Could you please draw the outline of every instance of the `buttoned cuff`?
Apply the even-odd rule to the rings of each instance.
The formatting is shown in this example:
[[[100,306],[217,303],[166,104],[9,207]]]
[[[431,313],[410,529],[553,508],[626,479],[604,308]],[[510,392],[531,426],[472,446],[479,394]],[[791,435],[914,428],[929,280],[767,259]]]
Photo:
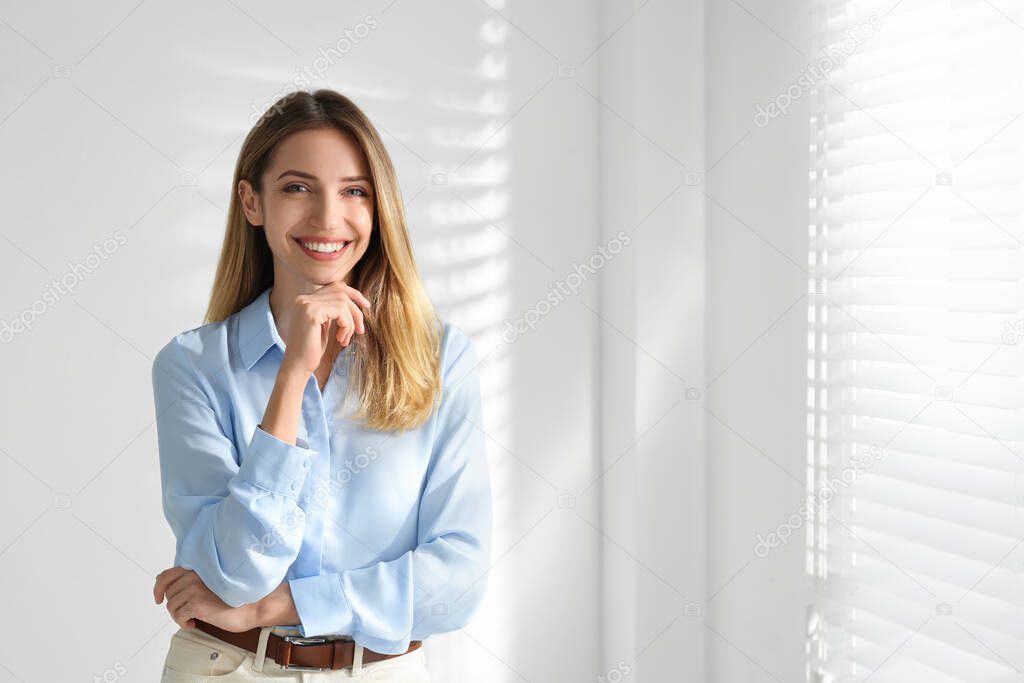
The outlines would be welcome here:
[[[317,455],[317,451],[310,449],[307,442],[299,437],[294,445],[282,440],[257,426],[249,445],[248,453],[239,467],[238,476],[248,482],[263,489],[286,496],[297,498],[310,469],[313,458]]]
[[[288,579],[293,601],[301,622],[299,627],[302,636],[307,637],[320,635],[343,634],[352,627],[353,613],[341,587],[340,575],[336,573],[329,573],[316,576],[293,579]]]

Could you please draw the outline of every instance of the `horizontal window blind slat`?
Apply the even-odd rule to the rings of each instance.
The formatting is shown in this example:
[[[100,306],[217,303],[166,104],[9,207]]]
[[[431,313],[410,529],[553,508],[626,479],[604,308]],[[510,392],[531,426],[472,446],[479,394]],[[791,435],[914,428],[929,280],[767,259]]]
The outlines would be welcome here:
[[[859,562],[870,562],[873,558],[885,572],[875,588],[882,588],[896,595],[901,595],[915,604],[925,600],[930,605],[957,600],[966,593],[970,587],[1002,604],[1012,605],[1020,610],[1019,599],[1012,591],[1004,597],[990,592],[999,588],[1005,588],[1007,582],[1012,581],[1015,564],[1011,558],[1008,565],[996,564],[1020,548],[1006,541],[1001,549],[989,544],[976,544],[977,548],[985,553],[977,558],[969,558],[960,553],[928,545],[928,538],[914,539],[897,530],[892,533],[880,525],[876,518],[869,518],[873,526],[863,528],[846,522],[841,526],[833,520],[828,536],[843,546],[830,556],[830,563],[837,571],[846,566],[849,557],[855,554]]]
[[[1024,537],[1024,515],[1008,504],[947,492],[945,496],[937,495],[943,491],[896,480],[878,478],[873,481],[857,481],[851,494],[856,497],[856,527],[884,532],[888,538],[904,539],[909,543],[934,549],[951,556],[958,555],[979,563],[986,570],[1002,560]],[[934,576],[941,576],[941,568],[935,568]],[[948,500],[946,510],[942,508],[943,499]]]
[[[823,599],[826,609],[826,630],[843,632],[843,638],[824,636],[826,640],[838,655],[865,668],[856,680],[864,679],[868,670],[875,667],[899,648],[903,667],[890,668],[888,661],[870,680],[874,680],[885,672],[902,677],[897,679],[907,682],[942,680],[944,675],[956,681],[995,680],[1006,675],[1005,657],[1015,658],[1015,639],[1008,638],[999,630],[989,629],[956,616],[956,606],[952,616],[936,615],[935,611],[901,603],[892,594],[863,588],[858,595],[859,606],[854,614],[849,605],[830,596]],[[994,642],[1001,650],[991,649],[971,638],[968,631],[985,636],[987,642]],[[857,648],[846,647],[846,640],[851,636],[857,639]],[[958,620],[967,631],[957,626],[952,619]],[[923,622],[925,627],[915,633]]]
[[[811,111],[808,126],[808,500],[849,470],[852,458],[874,447],[883,456],[813,515],[807,527],[808,566],[818,624],[807,641],[813,681],[1001,682],[1019,679],[1024,663],[1019,644],[1024,635],[1024,316],[1024,148],[1024,80],[1005,77],[1024,68],[1024,4],[984,0],[876,2],[868,0],[812,0],[810,55],[819,58],[827,47],[845,50],[827,77],[816,80],[807,95]],[[861,42],[842,42],[873,19],[881,25]],[[952,615],[938,614],[939,604],[951,605]],[[928,616],[928,625],[906,640]]]

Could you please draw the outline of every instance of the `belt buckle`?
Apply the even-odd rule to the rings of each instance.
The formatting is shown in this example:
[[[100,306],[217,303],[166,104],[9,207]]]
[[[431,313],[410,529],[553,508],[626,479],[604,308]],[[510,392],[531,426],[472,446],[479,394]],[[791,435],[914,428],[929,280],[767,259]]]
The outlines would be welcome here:
[[[286,641],[294,645],[304,646],[305,645],[326,643],[329,640],[324,636],[305,637],[291,634],[285,634],[280,637]],[[306,667],[287,664],[289,665],[280,665],[282,669],[302,671],[327,671],[322,667]]]

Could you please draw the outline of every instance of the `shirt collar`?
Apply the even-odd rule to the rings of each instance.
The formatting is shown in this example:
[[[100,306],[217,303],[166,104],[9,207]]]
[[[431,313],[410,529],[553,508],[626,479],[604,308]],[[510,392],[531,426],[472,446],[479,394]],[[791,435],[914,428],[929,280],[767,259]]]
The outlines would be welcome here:
[[[253,301],[242,309],[238,314],[237,341],[241,359],[246,369],[250,369],[276,344],[283,352],[286,346],[278,333],[269,302],[271,287],[268,287]]]

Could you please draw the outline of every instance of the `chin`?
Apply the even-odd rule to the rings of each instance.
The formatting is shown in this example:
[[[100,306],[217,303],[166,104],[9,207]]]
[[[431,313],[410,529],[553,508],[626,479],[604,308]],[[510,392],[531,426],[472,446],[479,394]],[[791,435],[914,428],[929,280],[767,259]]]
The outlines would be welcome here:
[[[312,283],[323,286],[335,282],[339,281],[349,276],[351,269],[346,268],[344,269],[337,269],[330,271],[326,269],[322,269],[311,272],[305,271],[304,274],[307,280]]]

